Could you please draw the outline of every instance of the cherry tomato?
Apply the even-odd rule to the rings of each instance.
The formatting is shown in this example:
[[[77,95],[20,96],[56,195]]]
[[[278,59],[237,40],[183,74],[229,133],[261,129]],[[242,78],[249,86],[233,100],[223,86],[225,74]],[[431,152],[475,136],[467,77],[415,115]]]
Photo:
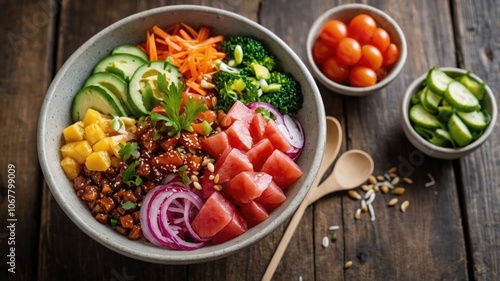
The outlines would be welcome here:
[[[375,20],[370,16],[366,14],[361,14],[354,17],[350,22],[348,26],[349,36],[354,38],[362,44],[368,42],[374,33],[377,27]]]
[[[382,67],[377,70],[376,69],[377,81],[381,81],[382,80],[386,77],[388,72],[387,73],[387,69],[386,67]]]
[[[393,43],[391,43],[387,49],[383,54],[384,62],[383,60],[383,65],[386,66],[390,66],[392,65],[398,60],[399,56],[399,50],[397,46]]]
[[[377,70],[381,67],[383,62],[383,58],[382,54],[379,50],[379,49],[374,46],[370,45],[365,45],[361,47],[361,51],[362,55],[358,63],[359,66],[365,66],[370,68],[376,71]]]
[[[327,58],[335,53],[335,49],[326,44],[324,40],[320,39],[318,39],[313,46],[312,52],[313,58],[313,59],[318,66],[320,66],[324,63]]]
[[[382,28],[377,28],[373,34],[370,40],[370,44],[378,48],[382,53],[386,51],[391,42],[390,41],[390,37],[386,30]]]
[[[349,75],[349,81],[351,86],[356,87],[364,87],[371,86],[375,84],[376,84],[377,80],[376,72],[373,70],[367,67],[359,66],[357,66],[352,68]]]
[[[338,45],[336,49],[336,55],[340,63],[347,65],[353,65],[357,63],[360,59],[361,57],[361,46],[355,39],[347,37],[341,40]]]
[[[347,32],[347,27],[343,22],[336,20],[331,20],[327,22],[326,22],[323,27],[320,33],[320,38],[322,38],[325,42],[326,43],[332,47],[336,47],[340,40],[346,37],[347,37],[348,30]]]
[[[338,83],[342,83],[346,81],[349,75],[349,67],[345,65],[341,64],[335,56],[330,56],[332,57],[327,58],[322,67],[322,71],[325,76],[331,80]]]

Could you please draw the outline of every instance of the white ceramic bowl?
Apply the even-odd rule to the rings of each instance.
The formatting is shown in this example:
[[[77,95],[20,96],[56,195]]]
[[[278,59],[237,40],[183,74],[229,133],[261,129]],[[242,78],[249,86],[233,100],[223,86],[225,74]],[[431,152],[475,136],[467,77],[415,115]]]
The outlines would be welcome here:
[[[371,6],[363,4],[347,4],[340,5],[328,10],[315,20],[309,31],[306,44],[306,55],[308,67],[319,82],[332,91],[341,94],[352,96],[364,96],[378,92],[389,84],[401,71],[405,63],[407,56],[407,46],[404,34],[399,26],[394,19],[384,12]],[[390,36],[391,40],[400,50],[400,55],[396,64],[391,67],[386,77],[372,86],[366,87],[353,87],[334,82],[325,76],[313,60],[312,49],[319,36],[321,30],[324,24],[330,20],[336,19],[348,24],[352,18],[360,14],[367,14],[374,18],[378,26],[385,29]]]
[[[318,171],[324,148],[326,127],[324,108],[319,91],[312,76],[296,54],[283,41],[270,31],[250,20],[234,13],[214,8],[186,5],[163,7],[146,11],[130,16],[115,23],[98,33],[80,47],[65,63],[57,74],[48,90],[40,113],[38,135],[38,153],[41,166],[46,180],[54,197],[64,211],[79,228],[98,242],[112,250],[133,258],[151,262],[169,264],[185,264],[202,262],[228,256],[255,243],[268,235],[292,215],[303,199]],[[297,116],[304,127],[307,138],[303,153],[298,163],[304,173],[300,181],[286,191],[287,199],[282,205],[270,213],[269,219],[250,229],[242,235],[228,242],[191,251],[175,251],[157,247],[143,241],[131,241],[110,228],[97,222],[91,215],[85,204],[76,196],[71,182],[67,179],[59,164],[61,157],[59,150],[62,144],[62,130],[71,123],[70,108],[73,98],[91,72],[95,64],[115,47],[121,44],[136,44],[145,40],[146,31],[156,24],[162,27],[167,27],[180,22],[186,22],[194,27],[207,26],[212,28],[212,34],[235,35],[251,35],[262,41],[273,54],[277,55],[284,68],[292,74],[300,83],[305,97],[303,107]]]
[[[418,149],[427,155],[431,157],[442,159],[454,159],[462,157],[472,152],[481,146],[491,134],[495,126],[497,118],[498,112],[496,101],[490,86],[486,87],[486,94],[482,104],[484,109],[486,109],[491,116],[491,120],[484,132],[479,138],[466,146],[461,148],[443,148],[430,143],[416,132],[413,127],[409,118],[409,110],[411,103],[411,97],[418,93],[423,87],[422,85],[426,78],[427,72],[413,81],[407,89],[404,95],[401,106],[401,122],[405,134],[411,143]],[[439,68],[452,77],[456,77],[467,73],[467,70],[451,67],[444,67]],[[479,82],[483,82],[483,80],[471,72],[471,77]]]

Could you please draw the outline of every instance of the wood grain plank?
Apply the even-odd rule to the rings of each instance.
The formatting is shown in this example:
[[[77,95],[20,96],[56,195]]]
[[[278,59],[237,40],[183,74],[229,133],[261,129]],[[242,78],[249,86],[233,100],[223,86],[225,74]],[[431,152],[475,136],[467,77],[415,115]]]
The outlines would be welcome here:
[[[500,276],[500,242],[498,238],[500,231],[500,209],[496,206],[500,198],[500,176],[498,172],[500,168],[500,148],[497,142],[500,137],[499,125],[497,121],[494,132],[489,139],[479,150],[460,160],[460,170],[459,178],[462,183],[465,227],[468,234],[471,270],[474,280],[498,280]],[[476,2],[462,1],[453,1],[457,36],[459,67],[469,70],[484,79],[495,93],[496,103],[500,105],[500,99],[497,93],[500,88],[500,22],[498,18],[500,7],[496,1],[485,1]]]
[[[354,212],[360,205],[359,201],[343,199],[344,214],[345,260],[353,260],[353,267],[345,273],[347,280],[367,279],[372,280],[407,280],[454,279],[463,280],[467,278],[466,256],[456,184],[451,161],[443,161],[424,156],[408,142],[402,131],[399,119],[399,106],[406,87],[412,80],[426,72],[433,65],[455,65],[452,23],[448,2],[442,1],[373,1],[373,5],[385,11],[398,22],[406,36],[409,50],[408,60],[402,72],[386,89],[375,95],[355,100],[350,98],[346,101],[348,114],[347,127],[350,148],[361,148],[367,150],[375,160],[375,175],[381,175],[391,167],[399,167],[402,174],[413,178],[415,184],[406,186],[406,191],[400,200],[409,200],[411,206],[406,213],[402,213],[398,208],[387,208],[387,203],[393,195],[378,193],[373,205],[376,213],[376,221],[370,221],[368,215],[364,215],[358,222],[353,219]],[[433,188],[425,188],[428,173],[432,174],[437,181]]]
[[[55,14],[52,9],[55,5],[49,1],[33,1],[29,0],[20,5],[15,1],[2,1],[0,5],[0,61],[0,117],[3,132],[0,141],[0,149],[2,153],[0,164],[1,191],[0,196],[0,217],[2,228],[0,232],[0,253],[2,253],[2,262],[0,266],[0,280],[35,280],[37,265],[38,233],[40,222],[40,203],[42,175],[37,159],[36,139],[37,135],[37,115],[51,77],[51,59],[52,53],[50,47]],[[8,265],[9,260],[15,262],[14,274],[8,271],[14,264]],[[14,179],[13,188],[8,186],[8,179]],[[15,229],[7,228],[11,223],[15,223]],[[13,171],[9,171],[9,165],[13,165]],[[8,222],[10,218],[18,220],[14,222]],[[14,217],[8,215],[11,210]]]

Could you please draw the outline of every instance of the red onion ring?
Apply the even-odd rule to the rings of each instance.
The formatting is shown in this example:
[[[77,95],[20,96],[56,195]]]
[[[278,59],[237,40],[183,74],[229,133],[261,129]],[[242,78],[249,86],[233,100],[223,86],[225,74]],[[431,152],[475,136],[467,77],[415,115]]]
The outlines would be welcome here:
[[[203,204],[202,200],[180,181],[174,179],[165,185],[160,185],[148,192],[144,198],[140,213],[140,221],[143,234],[146,239],[155,245],[160,246],[165,246],[171,249],[193,250],[204,246],[208,240],[200,238],[194,231],[191,226],[191,222]],[[187,241],[186,238],[193,241]]]

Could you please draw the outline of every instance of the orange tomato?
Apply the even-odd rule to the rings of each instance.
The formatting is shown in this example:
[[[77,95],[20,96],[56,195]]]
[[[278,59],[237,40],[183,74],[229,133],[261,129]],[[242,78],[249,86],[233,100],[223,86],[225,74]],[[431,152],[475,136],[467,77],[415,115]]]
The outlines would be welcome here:
[[[349,75],[349,81],[351,86],[356,87],[365,87],[375,85],[377,81],[377,76],[375,71],[367,67],[359,66],[355,66],[357,67],[353,67]]]
[[[349,31],[349,36],[354,38],[363,44],[369,41],[376,29],[377,25],[374,19],[370,16],[366,14],[361,14],[354,17],[349,23],[348,29]]]
[[[391,42],[390,37],[386,30],[382,28],[378,27],[375,31],[370,40],[370,44],[378,48],[382,53],[386,51],[386,50],[389,46]]]
[[[383,64],[385,66],[391,66],[398,60],[400,52],[399,51],[398,47],[393,43],[391,43],[387,49],[383,54],[383,59],[384,57]]]
[[[313,48],[312,53],[314,62],[319,66],[320,66],[324,63],[327,58],[335,53],[335,49],[326,44],[324,40],[320,38],[320,39],[317,40],[313,46]]]
[[[374,46],[370,45],[365,45],[361,47],[361,52],[362,54],[360,59],[357,65],[361,66],[365,66],[370,68],[376,71],[377,70],[382,66],[383,60],[383,56],[379,49]]]
[[[342,83],[346,81],[349,75],[349,67],[345,65],[341,64],[335,56],[330,56],[324,63],[322,67],[322,71],[325,76],[331,80],[338,83]]]
[[[336,47],[340,40],[346,37],[348,32],[347,30],[347,26],[342,22],[337,20],[331,20],[327,22],[326,22],[323,27],[320,33],[320,38],[324,40],[325,43],[332,47]]]
[[[347,37],[340,41],[336,49],[336,55],[338,59],[341,64],[350,65],[352,65],[357,64],[361,57],[361,46],[355,39]]]

